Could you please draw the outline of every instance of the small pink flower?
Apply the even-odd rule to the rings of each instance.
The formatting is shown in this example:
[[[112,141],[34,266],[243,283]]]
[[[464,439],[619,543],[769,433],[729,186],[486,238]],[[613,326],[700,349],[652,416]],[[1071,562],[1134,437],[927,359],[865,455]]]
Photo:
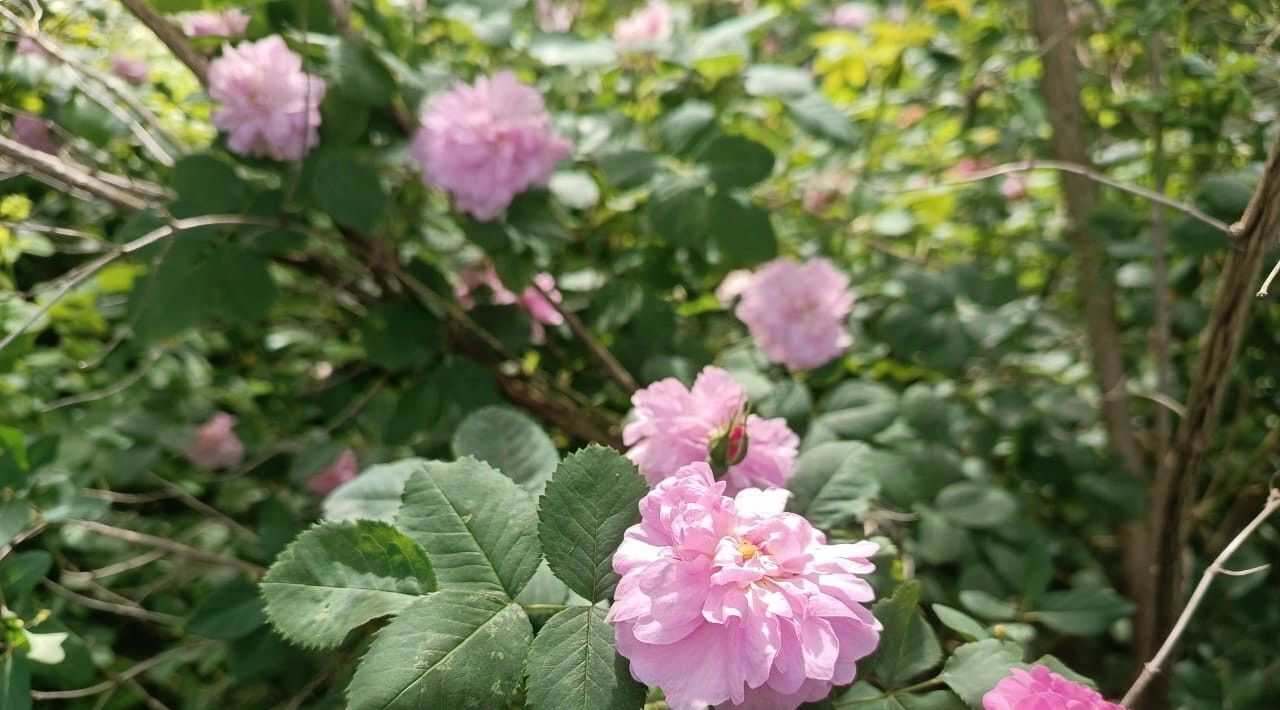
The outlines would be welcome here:
[[[535,18],[538,28],[544,32],[553,33],[564,33],[569,31],[582,8],[582,3],[577,0],[566,2],[558,2],[554,0],[537,0],[535,7]]]
[[[354,452],[346,447],[333,462],[323,471],[311,477],[307,484],[310,490],[320,496],[325,496],[341,485],[355,478],[359,472],[358,460]]]
[[[951,167],[949,173],[953,176],[961,179],[969,177],[993,167],[993,163],[989,159],[983,158],[964,158]]]
[[[852,309],[854,298],[849,286],[849,278],[824,258],[814,258],[802,263],[780,258],[769,262],[759,269],[738,304],[735,313],[748,327],[754,340],[767,357],[794,370],[806,370],[816,368],[839,356],[853,342],[845,326],[845,320]]]
[[[875,17],[875,10],[870,5],[860,2],[850,2],[841,5],[834,9],[829,17],[828,24],[837,28],[851,30],[859,30],[867,26]]]
[[[616,45],[623,48],[640,47],[651,45],[665,41],[672,36],[674,29],[674,19],[670,6],[661,0],[654,0],[648,4],[615,24],[613,34]]]
[[[546,183],[557,164],[572,154],[572,144],[555,134],[551,117],[540,94],[517,80],[513,72],[503,71],[490,78],[481,78],[471,85],[461,85],[431,100],[421,118],[421,125],[410,145],[410,157],[422,169],[424,182],[441,188],[450,193],[457,208],[483,221],[492,220],[502,214],[515,196],[533,185]]]
[[[48,53],[34,38],[24,35],[18,41],[16,47],[17,53],[48,58]]]
[[[188,460],[198,468],[208,471],[237,466],[243,460],[244,448],[242,443],[233,431],[237,418],[225,412],[217,412],[208,422],[198,428],[184,450],[184,454]]]
[[[822,216],[830,206],[850,192],[853,187],[852,180],[847,174],[838,172],[824,172],[814,176],[807,181],[802,200],[802,204],[805,210],[815,216]]]
[[[302,70],[302,59],[290,50],[279,36],[274,35],[258,41],[225,48],[221,57],[211,63],[209,70],[209,95],[221,104],[211,115],[215,126],[229,134],[228,145],[233,152],[243,155],[284,160],[302,159],[319,141],[318,128],[321,122],[319,107],[327,88],[323,80]]]
[[[187,37],[213,37],[238,38],[244,35],[251,20],[251,15],[240,9],[230,9],[222,11],[206,11],[185,13],[179,16],[183,32]]]
[[[148,80],[149,74],[148,65],[143,60],[125,55],[119,54],[112,57],[112,70],[118,77],[135,86],[144,84]]]
[[[545,342],[545,325],[559,326],[565,321],[554,305],[562,302],[562,296],[556,287],[556,281],[551,274],[540,272],[533,277],[533,283],[517,296],[504,286],[491,263],[483,265],[471,265],[461,269],[459,281],[454,286],[455,296],[464,309],[469,310],[475,306],[474,291],[483,286],[490,291],[489,302],[494,305],[519,304],[529,315],[532,321],[531,341],[537,344]]]
[[[1012,675],[1001,680],[994,689],[983,696],[983,710],[1125,710],[1123,706],[1106,700],[1095,690],[1082,684],[1071,681],[1051,671],[1046,666],[1038,665],[1027,671],[1020,669],[1012,669]]]
[[[820,700],[835,686],[851,683],[857,675],[856,662],[876,649],[882,626],[864,605],[875,598],[872,588],[861,576],[875,571],[869,558],[878,550],[872,542],[832,545],[802,517],[783,511],[789,493],[782,489],[744,489],[731,499],[705,463],[693,463],[657,485],[640,503],[641,522],[629,528],[611,564],[621,576],[607,619],[614,625],[617,650],[630,661],[631,674],[639,681],[662,689],[671,708],[742,707],[793,710],[804,702]]]
[[[708,461],[716,442],[742,420],[747,403],[746,392],[724,369],[706,366],[689,389],[673,377],[657,381],[633,394],[634,419],[624,427],[623,440],[629,448],[625,455],[635,462],[651,485],[655,485],[689,464]],[[782,418],[766,419],[753,414],[745,417],[746,455],[740,462],[727,468],[724,479],[730,493],[750,487],[783,486],[794,472],[799,439]]]
[[[1028,186],[1025,178],[1019,175],[1010,175],[1003,180],[1000,187],[1001,196],[1008,202],[1020,201],[1028,196]]]
[[[43,119],[32,114],[23,112],[16,115],[12,122],[13,138],[20,143],[35,150],[50,154],[57,154],[59,149],[57,144],[52,138],[47,124]]]
[[[729,307],[749,288],[754,275],[749,269],[738,269],[727,274],[715,291],[715,296],[725,307]]]

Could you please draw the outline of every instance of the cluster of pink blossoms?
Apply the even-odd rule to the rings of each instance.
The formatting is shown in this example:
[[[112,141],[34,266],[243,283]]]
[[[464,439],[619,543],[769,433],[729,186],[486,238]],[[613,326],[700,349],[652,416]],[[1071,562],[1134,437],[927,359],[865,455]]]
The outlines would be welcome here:
[[[672,36],[674,29],[674,19],[670,6],[661,0],[655,0],[615,24],[613,32],[615,44],[621,48],[643,47],[665,41]]]
[[[179,17],[183,32],[186,36],[195,38],[202,37],[212,37],[235,38],[244,36],[252,16],[240,9],[230,9],[222,11],[205,11],[185,13]]]
[[[224,412],[217,412],[208,422],[198,428],[184,450],[185,457],[198,468],[208,471],[234,467],[240,464],[244,455],[244,446],[233,430],[237,420],[235,416]]]
[[[474,291],[482,286],[490,290],[490,303],[497,305],[519,304],[529,315],[532,322],[531,340],[537,345],[545,341],[545,325],[557,326],[563,324],[564,318],[554,305],[562,302],[562,294],[557,290],[555,278],[550,274],[543,272],[534,275],[532,284],[517,295],[506,288],[491,264],[468,266],[461,270],[459,281],[455,284],[454,293],[463,308],[469,310],[475,306]]]
[[[626,453],[653,486],[690,464],[709,461],[718,443],[724,438],[722,455],[731,463],[723,475],[729,494],[751,487],[782,487],[794,472],[799,439],[782,418],[770,419],[745,414],[747,400],[745,391],[724,369],[708,366],[698,375],[691,390],[674,378],[662,379],[633,394],[634,419],[623,430],[624,443],[630,447]],[[741,457],[735,447],[740,447],[744,438],[746,449]]]
[[[664,689],[668,704],[675,710],[691,710],[716,705],[792,710],[804,702],[823,699],[833,687],[854,681],[857,661],[876,649],[882,626],[864,605],[875,597],[871,586],[859,576],[874,572],[875,543],[831,544],[802,517],[782,511],[788,494],[782,489],[744,489],[732,498],[725,496],[725,481],[716,482],[708,465],[696,462],[658,484],[640,503],[642,521],[629,529],[613,559],[613,568],[621,577],[608,618],[614,625],[617,650],[630,661],[631,673],[638,681]]]
[[[290,50],[279,36],[271,36],[255,42],[247,42],[226,50],[209,66],[209,95],[221,104],[211,115],[215,126],[229,135],[228,146],[232,151],[242,155],[287,160],[299,160],[319,143],[318,128],[321,122],[319,107],[327,87],[322,79],[303,71],[301,58]]]
[[[747,325],[754,341],[769,359],[797,371],[818,368],[842,354],[853,341],[844,324],[852,309],[854,300],[848,276],[838,270],[826,258],[814,258],[802,263],[780,258],[764,264],[741,289],[741,297],[735,309],[736,316]]]
[[[1106,700],[1095,690],[1082,684],[1071,681],[1051,671],[1045,666],[1035,666],[1029,671],[1014,669],[1011,676],[1005,678],[983,697],[983,710],[1126,710],[1123,706]]]
[[[458,210],[466,212],[483,221],[491,220],[501,215],[516,195],[530,187],[547,181],[558,163],[572,154],[572,144],[557,135],[542,97],[536,90],[523,84],[508,70],[489,78],[481,78],[471,85],[459,84],[452,90],[433,98],[421,116],[421,125],[410,145],[410,156],[422,170],[424,183],[442,188],[451,195]]]
[[[337,458],[324,470],[311,477],[308,483],[308,487],[311,491],[320,496],[325,496],[341,485],[355,478],[359,472],[359,467],[356,455],[350,448],[344,448]]]

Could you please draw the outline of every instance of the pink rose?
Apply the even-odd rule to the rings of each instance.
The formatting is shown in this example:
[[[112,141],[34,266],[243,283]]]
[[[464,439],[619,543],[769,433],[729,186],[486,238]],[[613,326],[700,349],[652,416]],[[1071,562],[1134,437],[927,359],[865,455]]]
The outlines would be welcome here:
[[[475,306],[473,292],[481,286],[488,288],[490,293],[489,302],[494,305],[519,304],[528,314],[532,321],[531,341],[537,344],[545,342],[545,325],[559,326],[564,322],[563,316],[554,306],[562,301],[562,296],[556,287],[556,281],[551,274],[540,272],[534,276],[533,283],[517,296],[505,287],[491,264],[486,263],[482,266],[474,265],[463,268],[460,273],[460,278],[454,287],[455,296],[464,309],[469,310]]]
[[[146,62],[137,58],[119,54],[112,57],[112,71],[119,77],[130,84],[137,86],[147,82],[149,75],[149,70]]]
[[[807,370],[816,368],[839,356],[853,342],[845,326],[845,320],[852,309],[854,298],[849,286],[849,278],[824,258],[816,258],[800,263],[780,258],[767,263],[757,271],[735,310],[737,317],[747,325],[755,342],[770,360],[783,364],[793,370]]]
[[[356,477],[359,472],[358,460],[354,452],[346,447],[333,462],[324,470],[310,478],[307,485],[311,491],[322,497],[327,495],[338,487]]]
[[[983,696],[983,710],[1125,710],[1121,705],[1106,701],[1095,689],[1069,680],[1049,670],[1046,666],[1038,665],[1028,671],[1014,668],[1011,675],[1001,680],[994,689]]]
[[[229,9],[222,11],[206,11],[185,13],[179,16],[183,32],[187,37],[213,37],[238,38],[244,35],[251,20],[251,16],[243,10],[237,9]]]
[[[17,114],[12,121],[13,138],[20,143],[35,150],[50,154],[57,154],[59,149],[57,143],[52,139],[47,123],[41,118],[29,113],[22,112]]]
[[[318,128],[321,122],[319,108],[327,87],[322,79],[302,71],[301,58],[289,50],[282,38],[274,35],[261,40],[226,48],[221,57],[211,63],[209,70],[209,95],[221,105],[212,112],[212,120],[216,127],[228,134],[228,146],[236,154],[279,160],[299,160],[319,143]]]
[[[620,20],[615,24],[613,34],[616,45],[623,48],[640,47],[665,41],[672,36],[674,29],[674,19],[670,6],[661,0],[654,0],[626,18]]]
[[[184,450],[185,457],[198,468],[208,471],[234,467],[240,464],[244,455],[244,446],[233,430],[237,418],[225,412],[217,412],[208,422],[198,428]]]

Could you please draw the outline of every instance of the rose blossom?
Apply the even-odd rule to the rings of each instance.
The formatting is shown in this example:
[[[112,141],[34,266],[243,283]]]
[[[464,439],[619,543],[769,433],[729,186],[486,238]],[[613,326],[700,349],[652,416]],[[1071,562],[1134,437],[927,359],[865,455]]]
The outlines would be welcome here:
[[[614,27],[613,34],[616,45],[625,48],[649,45],[665,41],[673,35],[674,23],[671,7],[661,0],[655,0],[629,16],[618,21]]]
[[[1011,202],[1022,200],[1027,197],[1028,191],[1027,183],[1025,178],[1019,175],[1006,176],[1002,182],[1000,188],[1000,194],[1006,201]]]
[[[206,11],[185,13],[179,16],[183,32],[186,36],[194,38],[203,37],[214,37],[237,38],[244,35],[252,17],[241,9],[230,9],[222,11]]]
[[[243,444],[233,431],[237,418],[225,412],[217,412],[208,422],[198,428],[186,446],[183,453],[189,461],[202,470],[210,471],[237,466],[243,458],[244,452]]]
[[[497,305],[518,304],[526,310],[532,321],[531,341],[537,344],[545,342],[545,325],[557,326],[563,324],[564,318],[554,306],[562,301],[562,294],[557,290],[555,278],[550,274],[541,272],[534,275],[532,284],[518,295],[513,293],[504,286],[491,263],[482,265],[472,265],[461,269],[459,282],[454,287],[455,296],[464,309],[469,310],[475,307],[473,292],[482,285],[490,289],[490,303]]]
[[[229,47],[209,66],[209,95],[222,105],[212,113],[213,124],[229,134],[228,145],[233,152],[244,155],[285,160],[299,160],[319,143],[318,128],[321,122],[319,106],[326,92],[325,81],[302,70],[301,58],[290,50],[279,36],[274,35],[255,42],[245,42],[233,48]]]
[[[40,43],[30,36],[23,35],[17,42],[16,49],[16,53],[48,58],[48,53]]]
[[[112,57],[112,71],[119,77],[130,84],[137,86],[145,83],[150,75],[147,63],[139,58],[118,54]]]
[[[58,154],[58,146],[51,136],[48,126],[43,119],[35,115],[23,112],[16,115],[13,119],[12,124],[13,138],[26,147],[49,154]]]
[[[875,543],[831,544],[801,516],[783,512],[788,493],[781,489],[743,489],[733,499],[723,495],[727,483],[715,481],[707,463],[693,463],[657,485],[640,503],[641,522],[629,528],[613,559],[613,569],[621,575],[607,619],[614,624],[617,650],[630,661],[631,674],[640,682],[662,688],[672,710],[687,710],[713,705],[793,710],[803,702],[821,700],[835,686],[851,683],[857,674],[856,662],[876,649],[882,626],[864,605],[875,597],[871,587],[861,576],[875,571],[868,558],[878,550]]]
[[[858,30],[864,28],[874,19],[875,13],[874,9],[865,3],[859,2],[850,2],[841,5],[834,9],[829,18],[829,24],[834,27],[850,30]]]
[[[754,274],[749,270],[743,268],[729,272],[714,292],[717,299],[726,307],[732,306],[733,302],[743,294],[749,287]]]
[[[854,298],[849,288],[849,278],[824,258],[814,258],[802,263],[780,258],[767,263],[757,271],[735,310],[737,317],[747,325],[754,340],[767,357],[794,370],[806,370],[818,367],[839,356],[853,342],[843,323],[852,309]]]
[[[557,2],[553,0],[537,0],[535,7],[535,20],[538,28],[544,32],[553,33],[565,33],[571,29],[574,21],[582,8],[582,3],[577,0],[566,2]]]
[[[572,153],[572,144],[555,134],[551,117],[540,94],[534,89],[519,82],[511,71],[503,71],[490,78],[481,78],[471,85],[461,84],[432,100],[421,117],[421,125],[410,145],[410,157],[422,169],[424,182],[444,189],[451,195],[457,208],[484,222],[500,216],[516,195],[533,185],[545,183],[557,164]]]
[[[724,369],[711,366],[702,369],[690,390],[673,377],[657,381],[632,395],[635,418],[624,427],[623,440],[629,448],[625,455],[635,463],[652,486],[671,476],[683,467],[696,462],[708,462],[721,438],[745,433],[746,450],[740,461],[734,462],[740,452],[729,441],[724,452],[727,464],[724,479],[730,493],[753,486],[783,486],[794,471],[799,439],[782,418],[766,419],[753,414],[744,416],[747,400],[745,391]]]
[[[1085,685],[1071,681],[1051,671],[1046,666],[1038,665],[1029,670],[1012,669],[1012,675],[1001,680],[994,689],[983,696],[983,710],[1125,710],[1123,706],[1106,700],[1095,690]]]
[[[323,471],[311,477],[307,485],[311,491],[322,497],[327,495],[339,486],[355,478],[359,471],[358,461],[354,452],[349,448],[344,448],[337,458]]]

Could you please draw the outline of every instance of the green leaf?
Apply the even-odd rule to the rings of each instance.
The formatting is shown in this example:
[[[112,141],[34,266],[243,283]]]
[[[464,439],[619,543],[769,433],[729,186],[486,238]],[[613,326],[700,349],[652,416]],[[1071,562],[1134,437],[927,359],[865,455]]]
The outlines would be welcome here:
[[[806,451],[799,457],[796,473],[787,485],[795,495],[790,505],[792,511],[802,514],[818,527],[830,529],[855,522],[867,509],[880,492],[879,476],[893,477],[905,468],[905,461],[895,454],[874,449],[862,442],[827,442]]]
[[[603,40],[585,41],[569,35],[540,35],[531,42],[528,50],[531,57],[547,66],[562,66],[581,67],[605,65],[616,62],[617,56],[612,42]]]
[[[208,265],[215,288],[215,294],[210,304],[214,312],[234,323],[245,325],[252,325],[262,320],[276,300],[278,292],[266,258],[241,246],[228,244],[220,247],[212,254]]]
[[[824,412],[817,420],[845,439],[867,440],[890,426],[898,416],[900,409],[898,395],[892,390],[880,384],[868,382],[850,381],[839,386],[822,399],[818,408]]]
[[[362,339],[370,361],[389,370],[401,370],[430,363],[432,357],[443,349],[444,340],[444,326],[437,318],[414,302],[406,299],[379,302],[369,309],[362,324]]]
[[[346,151],[331,150],[316,152],[310,160],[307,172],[311,177],[312,197],[316,206],[341,224],[364,233],[373,233],[385,215],[387,202],[377,170],[354,153]]]
[[[845,114],[817,90],[787,100],[785,104],[800,127],[818,137],[846,146],[855,145],[856,137],[851,121]]]
[[[30,518],[31,506],[24,498],[16,498],[0,499],[0,547],[9,544],[13,538],[25,529]]]
[[[638,504],[649,488],[633,463],[611,448],[591,445],[567,457],[558,467],[539,502],[539,533],[547,560],[555,574],[581,596],[593,602],[609,598],[618,580],[611,564],[613,554],[621,542],[626,529],[640,520]]]
[[[1016,499],[1008,492],[989,483],[981,483],[965,481],[952,484],[941,491],[936,500],[936,506],[939,512],[953,522],[964,527],[977,528],[992,528],[1000,526],[1010,520],[1019,508]]]
[[[530,622],[520,606],[496,594],[454,591],[441,591],[416,600],[379,633],[359,665],[348,689],[350,710],[378,710],[432,708],[472,708],[479,710],[507,707],[518,688],[532,637]]]
[[[419,470],[427,461],[423,459],[409,458],[389,463],[371,466],[355,478],[334,490],[323,503],[323,519],[331,521],[339,521],[360,519],[393,522],[400,507],[400,501],[407,481],[413,472]]]
[[[237,176],[231,165],[209,154],[198,154],[180,158],[172,168],[169,182],[185,212],[193,216],[198,215],[240,212],[250,198],[250,187]]]
[[[949,628],[968,641],[983,640],[991,636],[982,624],[965,613],[951,607],[940,604],[933,604],[932,608],[941,623]]]
[[[248,635],[261,626],[266,620],[263,602],[255,585],[242,579],[236,579],[215,590],[201,600],[188,617],[184,627],[187,632],[212,639],[223,640],[234,640]]]
[[[178,333],[196,324],[210,312],[213,295],[218,288],[208,263],[214,250],[213,235],[207,230],[185,233],[168,242],[168,251],[147,282],[135,287],[130,296],[130,310],[135,313],[134,333],[144,342],[154,342]]]
[[[1022,660],[1022,648],[1017,642],[997,639],[986,639],[960,646],[952,654],[939,677],[963,700],[973,707],[980,707],[983,695],[991,690],[1000,680],[1009,675],[1012,668],[1018,667]]]
[[[699,59],[721,56],[728,54],[748,55],[750,51],[748,40],[750,33],[768,24],[778,16],[779,12],[776,8],[767,7],[733,17],[706,28],[693,37],[691,52],[692,58]]]
[[[959,593],[960,603],[968,610],[981,617],[989,620],[1006,621],[1016,619],[1019,610],[1016,605],[997,598],[990,593],[978,590],[964,590]]]
[[[406,485],[396,525],[425,549],[432,560],[441,588],[504,591],[512,597],[518,594],[537,569],[541,555],[538,539],[536,510],[530,497],[512,481],[481,461],[468,457],[451,463],[429,462],[411,476]]]
[[[527,662],[527,706],[536,710],[543,708],[550,710],[623,710],[642,707],[645,700],[646,688],[632,678],[625,660],[615,652],[613,628],[607,623],[605,611],[594,607],[572,607],[558,613],[548,621],[532,644]]]
[[[655,174],[658,162],[657,157],[648,151],[638,150],[623,150],[621,151],[602,154],[597,157],[596,162],[607,181],[620,189],[628,189],[648,182]]]
[[[351,629],[376,618],[399,612],[419,597],[436,589],[432,566],[424,552],[407,536],[386,523],[369,521],[323,523],[307,531],[282,552],[263,579],[261,586],[268,618],[279,632],[294,643],[313,648],[331,647],[341,643]]]
[[[43,550],[33,550],[12,554],[0,567],[0,595],[8,599],[15,599],[29,592],[45,577],[52,567],[53,559],[51,554]]]
[[[30,666],[26,659],[17,653],[9,652],[0,657],[0,706],[6,710],[29,710],[32,706],[32,701],[30,683]]]
[[[595,206],[600,201],[600,189],[596,182],[588,172],[573,170],[567,170],[555,173],[550,180],[548,187],[557,200],[562,204],[574,209],[585,210]]]
[[[348,97],[372,106],[380,106],[390,102],[394,93],[395,83],[389,71],[365,46],[362,42],[344,37],[331,46],[330,59],[327,75],[331,80],[331,86],[341,87],[341,91]]]
[[[1131,614],[1135,608],[1134,604],[1111,589],[1074,589],[1047,593],[1042,597],[1029,617],[1058,632],[1074,635],[1095,635],[1105,632],[1114,622]]]
[[[773,152],[762,144],[741,136],[730,135],[716,138],[698,152],[697,159],[708,167],[711,180],[722,189],[747,188],[767,178],[772,172],[775,159]]]
[[[454,433],[452,446],[455,457],[472,456],[489,464],[535,495],[539,494],[559,462],[559,455],[553,442],[537,423],[521,411],[505,406],[489,406],[474,411],[465,418]]]
[[[30,469],[25,435],[19,428],[0,426],[0,488],[17,488],[24,482]]]
[[[786,98],[803,96],[814,90],[813,78],[809,71],[796,67],[781,65],[757,64],[749,67],[744,73],[744,85],[747,92],[754,96],[765,96]]]
[[[716,113],[714,107],[702,101],[687,101],[665,115],[657,125],[657,131],[665,147],[669,152],[679,154],[691,153],[714,132]]]
[[[704,244],[709,224],[710,201],[708,197],[705,183],[697,177],[667,174],[658,179],[649,198],[647,213],[652,229],[672,244],[701,249]]]
[[[728,267],[753,266],[776,257],[778,250],[777,239],[769,213],[738,196],[717,193],[711,199],[709,207],[709,221],[711,242],[717,252],[718,262]]]
[[[882,600],[873,605],[872,612],[884,626],[879,647],[871,660],[871,666],[876,676],[889,688],[895,688],[936,666],[942,659],[942,650],[932,629],[917,608],[921,593],[921,583],[913,580],[905,583],[897,589],[891,598]]]

